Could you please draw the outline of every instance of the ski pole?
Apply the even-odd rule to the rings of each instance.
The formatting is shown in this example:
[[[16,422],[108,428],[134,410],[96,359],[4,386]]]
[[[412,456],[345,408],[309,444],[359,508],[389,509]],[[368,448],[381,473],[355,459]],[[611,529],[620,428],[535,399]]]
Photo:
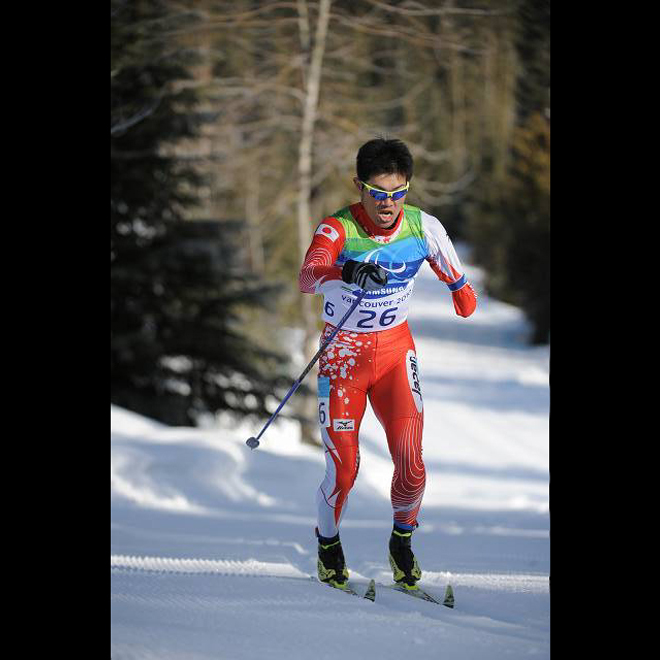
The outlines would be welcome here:
[[[251,437],[245,442],[251,449],[255,449],[260,444],[259,440],[268,427],[277,416],[287,401],[299,387],[305,377],[317,361],[323,352],[329,345],[347,320],[350,315],[360,303],[367,291],[363,290],[357,296],[350,308],[341,320],[332,333],[323,343],[315,355],[300,376],[293,385],[273,414],[256,437]]]

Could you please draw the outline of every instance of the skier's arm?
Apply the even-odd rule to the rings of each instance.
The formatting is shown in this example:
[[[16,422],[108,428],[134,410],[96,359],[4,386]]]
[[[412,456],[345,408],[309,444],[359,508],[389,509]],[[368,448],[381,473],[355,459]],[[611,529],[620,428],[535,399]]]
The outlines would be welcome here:
[[[423,224],[428,250],[427,260],[439,279],[445,283],[451,291],[455,310],[458,315],[464,317],[470,316],[476,308],[477,300],[476,294],[463,271],[462,266],[451,241],[446,231],[438,219],[423,212]]]
[[[465,279],[463,287],[452,292],[452,297],[456,313],[461,316],[466,317],[470,316],[475,311],[477,303],[477,296],[471,284]]]
[[[345,231],[342,224],[334,218],[328,217],[323,220],[316,229],[312,242],[307,252],[299,274],[299,287],[301,292],[308,293],[320,293],[322,285],[333,280],[342,280],[342,268],[334,265],[342,250],[345,240]]]

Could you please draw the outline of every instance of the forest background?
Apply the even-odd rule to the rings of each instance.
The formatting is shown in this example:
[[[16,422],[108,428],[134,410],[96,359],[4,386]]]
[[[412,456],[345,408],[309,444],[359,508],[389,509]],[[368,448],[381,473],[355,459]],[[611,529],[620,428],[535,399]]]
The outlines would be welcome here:
[[[548,0],[433,1],[357,0],[230,1],[111,0],[111,402],[172,425],[205,424],[221,411],[262,420],[269,415],[317,349],[320,299],[298,291],[297,275],[315,226],[324,216],[356,200],[352,180],[358,146],[378,135],[403,139],[415,158],[415,171],[407,201],[440,218],[453,240],[468,243],[472,262],[485,269],[487,293],[521,308],[530,320],[530,344],[550,342],[550,4]],[[312,373],[286,412],[300,421],[303,441],[316,442],[314,379]],[[292,332],[300,336],[300,356],[283,354],[281,339]]]

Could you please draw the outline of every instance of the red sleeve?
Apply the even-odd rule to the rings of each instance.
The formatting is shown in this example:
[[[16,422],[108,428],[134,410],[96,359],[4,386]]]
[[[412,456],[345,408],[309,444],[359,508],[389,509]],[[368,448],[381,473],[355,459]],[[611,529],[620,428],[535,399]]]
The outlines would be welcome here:
[[[341,222],[332,217],[327,217],[317,227],[311,244],[307,252],[299,274],[299,283],[300,291],[306,293],[316,293],[320,285],[331,280],[341,280],[341,268],[333,265],[341,253],[345,242],[345,231]]]
[[[452,297],[456,313],[460,316],[464,317],[468,317],[475,311],[477,303],[477,298],[476,293],[469,282],[466,282],[464,286],[458,290],[452,292]]]
[[[446,271],[445,273],[438,263],[429,259],[429,264],[440,280],[446,283],[451,292],[454,306],[457,315],[464,317],[468,317],[475,311],[477,304],[477,297],[476,293],[464,274],[462,276],[446,259],[443,263]]]

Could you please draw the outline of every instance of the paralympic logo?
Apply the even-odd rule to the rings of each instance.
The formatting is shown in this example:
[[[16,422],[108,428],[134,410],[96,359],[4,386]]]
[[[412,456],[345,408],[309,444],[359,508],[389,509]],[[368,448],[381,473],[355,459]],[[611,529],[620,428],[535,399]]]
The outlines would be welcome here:
[[[383,248],[377,248],[366,255],[364,259],[365,262],[371,262],[382,267],[385,271],[395,274],[403,273],[407,270],[407,265],[405,260],[400,267],[396,268],[389,268],[378,263],[379,256],[378,254]],[[373,258],[375,254],[375,260]]]

